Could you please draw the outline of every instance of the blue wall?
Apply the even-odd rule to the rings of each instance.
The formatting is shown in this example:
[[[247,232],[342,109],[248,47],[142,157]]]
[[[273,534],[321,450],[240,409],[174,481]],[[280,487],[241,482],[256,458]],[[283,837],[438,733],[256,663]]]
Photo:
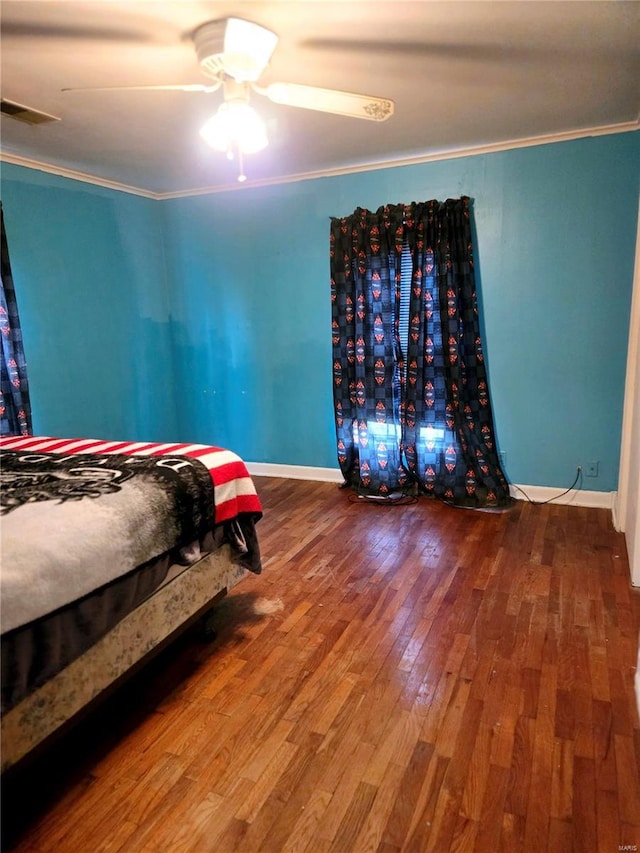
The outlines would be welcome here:
[[[1,172],[2,198],[12,268],[25,344],[35,433],[62,436],[84,436],[136,440],[175,439],[179,435],[175,401],[173,363],[159,204],[155,201],[3,163]]]
[[[469,195],[474,201],[480,300],[499,448],[507,453],[506,470],[512,482],[562,487],[572,484],[576,466],[598,459],[601,476],[583,481],[583,488],[606,491],[616,489],[640,178],[640,133],[627,133],[262,188],[154,202],[13,167],[3,167],[2,194],[40,432],[192,440],[229,446],[251,461],[336,467],[332,418],[328,241],[329,217],[387,203]],[[65,396],[48,385],[64,368],[59,359],[73,361],[72,371],[64,373]],[[71,393],[77,387],[84,396],[79,405]]]
[[[599,460],[600,477],[586,479],[583,488],[608,491],[616,488],[640,177],[640,134],[622,134],[237,192],[167,201],[163,209],[177,361],[191,395],[183,397],[185,435],[201,442],[215,438],[253,461],[336,467],[332,419],[328,244],[329,216],[349,214],[356,206],[374,208],[385,203],[469,195],[474,201],[480,292],[491,389],[499,446],[506,454],[506,470],[512,482],[553,486],[570,486],[578,464]]]

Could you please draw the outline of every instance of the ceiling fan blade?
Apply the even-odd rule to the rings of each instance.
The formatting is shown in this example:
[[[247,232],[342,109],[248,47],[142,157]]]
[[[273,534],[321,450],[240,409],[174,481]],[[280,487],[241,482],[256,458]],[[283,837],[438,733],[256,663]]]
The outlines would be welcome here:
[[[384,98],[290,83],[272,83],[265,87],[255,87],[258,92],[265,95],[275,103],[352,117],[376,121],[384,121],[394,114],[394,102]]]
[[[122,29],[116,26],[73,26],[69,24],[60,24],[31,21],[25,22],[18,20],[7,20],[6,13],[2,22],[2,32],[3,38],[19,38],[55,40],[90,40],[104,42],[141,43],[149,43],[156,40],[153,36],[144,30]],[[43,10],[39,14],[46,14]]]
[[[196,84],[155,85],[104,86],[102,87],[70,87],[64,88],[60,91],[67,92],[96,91],[134,91],[139,90],[178,91],[208,93],[214,92],[221,87],[222,82],[221,80],[212,85]]]
[[[409,57],[413,60],[443,59],[466,64],[479,62],[500,63],[525,59],[548,59],[557,54],[557,50],[550,45],[544,47],[540,45],[508,44],[503,41],[493,40],[487,43],[481,43],[470,41],[446,41],[438,38],[428,41],[400,41],[333,38],[308,38],[300,44],[305,48],[316,51],[339,52],[350,55],[375,55],[379,57],[395,57],[399,61],[405,60]]]

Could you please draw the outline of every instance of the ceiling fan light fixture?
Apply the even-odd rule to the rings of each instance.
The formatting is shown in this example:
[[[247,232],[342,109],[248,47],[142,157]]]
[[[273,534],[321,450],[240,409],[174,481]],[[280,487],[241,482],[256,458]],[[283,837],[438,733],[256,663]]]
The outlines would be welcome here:
[[[216,112],[203,126],[199,132],[202,137],[213,149],[231,154],[238,153],[247,154],[255,153],[267,147],[268,140],[264,123],[256,111],[245,101],[229,101],[223,103]]]

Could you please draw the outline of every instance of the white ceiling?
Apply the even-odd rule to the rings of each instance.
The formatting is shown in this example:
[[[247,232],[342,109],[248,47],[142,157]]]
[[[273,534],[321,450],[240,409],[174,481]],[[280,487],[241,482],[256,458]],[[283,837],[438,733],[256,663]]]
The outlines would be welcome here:
[[[298,0],[294,2],[153,2],[98,2],[1,0],[2,97],[60,117],[61,121],[33,127],[3,116],[0,145],[5,159],[41,163],[157,194],[175,193],[235,185],[236,167],[202,141],[197,130],[219,105],[222,95],[175,92],[61,92],[66,87],[207,82],[198,65],[189,34],[203,22],[232,15],[252,20],[277,32],[280,41],[261,83],[284,81],[359,92],[395,100],[395,116],[382,124],[276,105],[256,94],[251,101],[266,120],[271,142],[266,150],[246,158],[247,183],[329,172],[545,136],[637,124],[640,110],[640,2],[609,2],[483,2],[371,0]]]

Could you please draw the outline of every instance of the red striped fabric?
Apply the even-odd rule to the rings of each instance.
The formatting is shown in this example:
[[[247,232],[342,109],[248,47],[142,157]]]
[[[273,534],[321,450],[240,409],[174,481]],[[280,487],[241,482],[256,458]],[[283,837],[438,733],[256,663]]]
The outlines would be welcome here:
[[[206,466],[210,473],[214,486],[216,524],[229,520],[242,513],[261,514],[262,508],[252,480],[242,459],[231,451],[207,445],[191,444],[106,441],[94,439],[66,439],[32,436],[0,436],[0,449],[19,451],[65,454],[79,454],[83,453],[155,456],[163,455],[174,456],[185,456],[196,459]]]

